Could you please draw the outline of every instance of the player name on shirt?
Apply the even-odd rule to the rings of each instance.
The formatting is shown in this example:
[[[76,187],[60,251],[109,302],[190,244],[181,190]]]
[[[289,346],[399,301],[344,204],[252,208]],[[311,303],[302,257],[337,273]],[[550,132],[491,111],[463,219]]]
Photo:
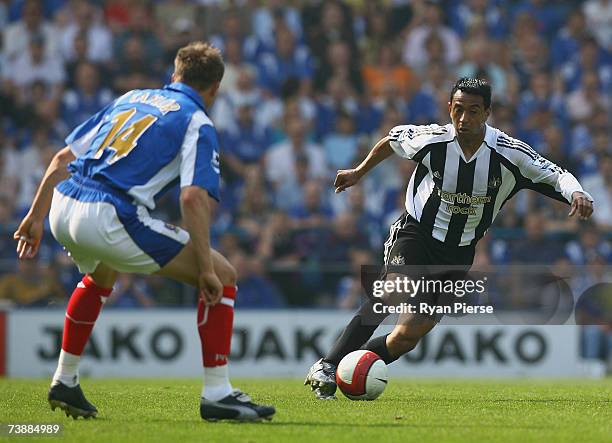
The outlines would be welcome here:
[[[130,103],[138,103],[147,104],[157,108],[164,116],[169,112],[177,111],[181,109],[180,104],[176,102],[176,100],[165,97],[159,94],[153,94],[149,92],[137,92],[132,95],[129,100]]]

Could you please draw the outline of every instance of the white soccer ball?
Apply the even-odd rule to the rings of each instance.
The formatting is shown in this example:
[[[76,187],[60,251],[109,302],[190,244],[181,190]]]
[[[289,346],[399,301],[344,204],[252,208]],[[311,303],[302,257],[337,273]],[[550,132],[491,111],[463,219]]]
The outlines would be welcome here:
[[[352,400],[373,400],[379,397],[384,391],[388,381],[388,376],[387,367],[383,360],[375,353],[367,350],[357,350],[346,355],[339,364],[336,373],[336,381],[339,388],[346,397]]]

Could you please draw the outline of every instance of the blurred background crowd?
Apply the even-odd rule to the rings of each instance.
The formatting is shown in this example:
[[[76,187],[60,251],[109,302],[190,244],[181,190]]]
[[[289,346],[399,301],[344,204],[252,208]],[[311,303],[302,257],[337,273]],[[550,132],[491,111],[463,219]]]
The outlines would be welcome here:
[[[474,0],[286,1],[224,0],[0,0],[0,285],[0,299],[31,306],[65,303],[79,277],[64,251],[47,234],[37,261],[17,263],[10,234],[27,210],[47,164],[71,129],[118,95],[135,88],[155,88],[169,82],[175,50],[190,41],[206,39],[222,50],[227,67],[219,98],[209,112],[217,128],[222,150],[222,196],[212,234],[214,246],[229,258],[239,271],[238,308],[291,306],[356,308],[361,298],[360,264],[380,264],[383,243],[391,223],[403,212],[405,190],[415,163],[388,159],[351,191],[334,196],[332,184],[336,169],[354,167],[372,146],[396,124],[449,123],[447,103],[452,85],[459,76],[477,76],[489,79],[495,96],[490,124],[530,144],[535,150],[574,173],[596,200],[594,218],[587,223],[567,218],[568,206],[524,190],[507,204],[477,250],[477,265],[552,264],[572,275],[572,287],[577,295],[597,281],[612,281],[612,154],[610,134],[612,78],[612,1]],[[195,291],[160,278],[124,276],[119,280],[108,306],[194,306]],[[180,225],[177,188],[160,201],[156,216]],[[503,299],[508,305],[526,303],[520,290]]]

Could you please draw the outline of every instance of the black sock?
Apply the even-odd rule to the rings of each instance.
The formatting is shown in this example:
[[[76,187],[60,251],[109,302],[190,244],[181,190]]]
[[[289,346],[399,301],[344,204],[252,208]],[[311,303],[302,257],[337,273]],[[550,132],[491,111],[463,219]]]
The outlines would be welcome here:
[[[325,357],[324,360],[335,365],[337,365],[344,356],[353,351],[357,350],[369,339],[380,324],[389,314],[376,314],[373,310],[373,302],[369,301],[364,304],[346,327],[339,338],[332,347]]]
[[[389,334],[380,336],[370,340],[364,345],[362,349],[366,349],[375,353],[387,364],[389,364],[397,360],[400,357],[392,357],[389,352],[386,345],[386,339]]]

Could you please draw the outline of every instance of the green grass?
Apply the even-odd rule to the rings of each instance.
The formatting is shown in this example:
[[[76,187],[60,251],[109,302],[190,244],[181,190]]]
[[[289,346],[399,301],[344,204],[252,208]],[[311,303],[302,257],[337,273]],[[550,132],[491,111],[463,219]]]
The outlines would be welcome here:
[[[396,441],[409,442],[563,442],[612,441],[612,379],[597,381],[549,381],[449,380],[393,379],[382,397],[372,402],[354,402],[342,397],[337,401],[316,401],[307,388],[298,380],[234,380],[235,385],[250,393],[257,401],[274,404],[278,412],[272,422],[248,424],[203,422],[199,417],[198,407],[199,381],[187,379],[144,380],[110,379],[83,380],[82,384],[88,397],[99,409],[99,418],[92,420],[66,418],[59,410],[52,412],[46,401],[47,380],[24,380],[0,379],[0,423],[39,422],[65,424],[61,442],[185,442],[189,441],[218,442],[376,442]],[[29,441],[29,438],[4,438],[8,441]],[[56,441],[46,436],[46,441]]]

